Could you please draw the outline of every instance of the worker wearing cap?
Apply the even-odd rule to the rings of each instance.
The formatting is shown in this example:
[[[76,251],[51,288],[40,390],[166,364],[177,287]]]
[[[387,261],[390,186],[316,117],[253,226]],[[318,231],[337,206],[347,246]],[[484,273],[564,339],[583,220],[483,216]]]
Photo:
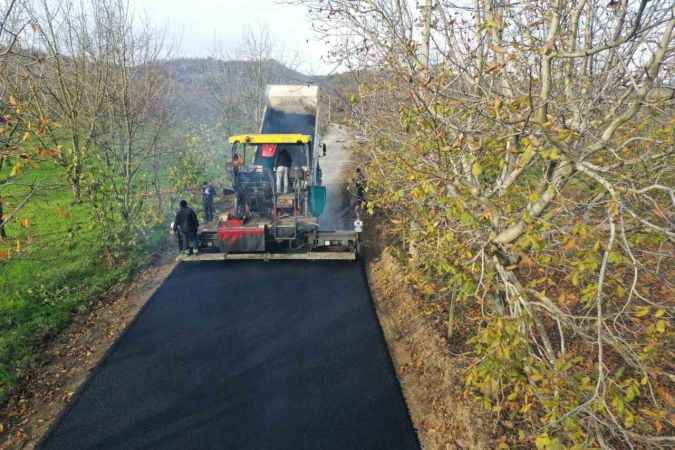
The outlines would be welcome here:
[[[187,251],[189,255],[198,250],[197,234],[199,223],[197,216],[193,209],[189,207],[187,201],[181,199],[180,208],[177,212],[174,221],[174,228],[181,234],[179,244],[182,240],[183,249]]]

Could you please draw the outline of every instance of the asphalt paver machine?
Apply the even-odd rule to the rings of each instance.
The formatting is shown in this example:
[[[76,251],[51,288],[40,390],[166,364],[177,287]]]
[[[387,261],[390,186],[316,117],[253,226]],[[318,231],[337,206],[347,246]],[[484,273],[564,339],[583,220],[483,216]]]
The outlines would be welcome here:
[[[322,229],[318,220],[326,207],[327,191],[322,182],[320,159],[326,155],[326,146],[319,140],[318,111],[319,92],[317,86],[271,85],[266,90],[267,103],[259,133],[237,135],[229,137],[230,149],[227,165],[232,186],[230,207],[218,213],[218,220],[201,226],[198,234],[200,249],[197,255],[181,255],[181,260],[237,260],[250,259],[355,260],[358,254],[360,226],[350,230]],[[280,157],[290,161],[285,186],[277,186]]]

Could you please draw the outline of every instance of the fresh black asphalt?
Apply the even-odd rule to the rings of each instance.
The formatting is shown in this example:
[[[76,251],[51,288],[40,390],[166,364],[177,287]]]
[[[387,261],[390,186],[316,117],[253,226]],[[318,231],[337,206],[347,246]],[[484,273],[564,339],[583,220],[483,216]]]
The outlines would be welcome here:
[[[419,447],[372,304],[363,272],[359,264],[339,262],[202,262],[180,264],[147,304],[134,323],[113,348],[42,443],[41,449],[298,449],[415,449]]]

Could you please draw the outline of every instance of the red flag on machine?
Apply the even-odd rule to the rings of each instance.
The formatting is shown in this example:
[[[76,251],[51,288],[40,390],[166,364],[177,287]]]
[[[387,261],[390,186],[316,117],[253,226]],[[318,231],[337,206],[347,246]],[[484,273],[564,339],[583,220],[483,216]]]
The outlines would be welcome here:
[[[274,157],[276,151],[277,145],[278,144],[262,144],[262,156],[265,157],[269,158],[270,157]]]

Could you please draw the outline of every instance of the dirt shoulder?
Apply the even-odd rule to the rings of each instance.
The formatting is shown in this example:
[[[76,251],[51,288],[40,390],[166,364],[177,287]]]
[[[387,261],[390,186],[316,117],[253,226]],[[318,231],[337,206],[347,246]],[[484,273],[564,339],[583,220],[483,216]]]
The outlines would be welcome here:
[[[131,284],[117,286],[96,302],[88,312],[76,316],[71,324],[52,341],[48,342],[41,351],[40,362],[23,377],[20,387],[0,412],[0,449],[33,449],[64,409],[75,393],[88,378],[89,374],[100,362],[110,347],[124,332],[157,289],[169,275],[176,265],[174,252],[166,251],[156,257],[149,267],[138,274]]]
[[[387,249],[375,252],[372,248],[377,246],[378,242],[368,242],[366,267],[378,317],[386,339],[411,417],[423,448],[427,450],[470,449],[492,448],[490,435],[494,432],[483,412],[463,394],[463,375],[469,364],[468,359],[450,354],[448,342],[441,331],[442,325],[437,323],[438,313],[436,305],[425,302],[416,296],[404,280],[403,271],[396,260]],[[378,233],[369,233],[371,239]]]

